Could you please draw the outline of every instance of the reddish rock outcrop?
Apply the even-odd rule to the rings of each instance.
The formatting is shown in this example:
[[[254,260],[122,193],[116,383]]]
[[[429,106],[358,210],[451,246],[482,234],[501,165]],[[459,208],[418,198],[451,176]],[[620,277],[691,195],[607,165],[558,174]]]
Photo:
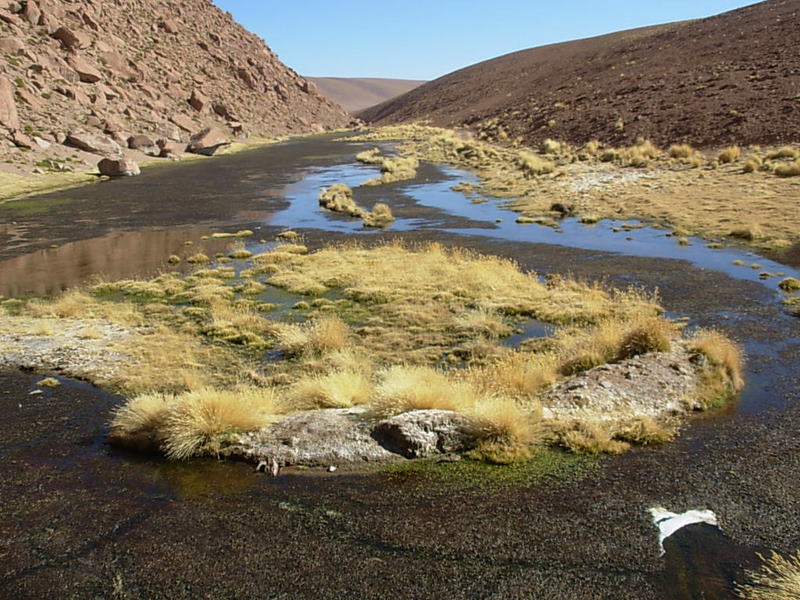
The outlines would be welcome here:
[[[85,126],[88,117],[98,124],[116,124],[105,130],[124,145],[130,136],[145,134],[154,140],[165,138],[186,143],[191,133],[217,126],[229,137],[243,133],[267,137],[308,132],[347,126],[351,116],[282,63],[260,38],[248,32],[209,0],[117,0],[108,3],[46,0],[0,3],[0,50],[15,57],[0,64],[0,137],[11,141],[15,129],[44,132],[54,140],[67,138],[65,133]],[[14,150],[10,144],[0,144],[0,156]]]

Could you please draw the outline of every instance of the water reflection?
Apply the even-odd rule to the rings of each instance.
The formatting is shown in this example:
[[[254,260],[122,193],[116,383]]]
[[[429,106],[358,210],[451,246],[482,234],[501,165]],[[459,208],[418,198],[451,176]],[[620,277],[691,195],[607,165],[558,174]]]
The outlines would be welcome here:
[[[22,296],[27,294],[50,295],[85,282],[90,276],[99,275],[113,280],[152,274],[167,266],[165,261],[171,254],[186,257],[199,251],[212,255],[217,252],[224,252],[231,240],[210,239],[203,241],[202,237],[211,235],[212,231],[208,229],[176,229],[170,230],[118,231],[99,238],[70,242],[59,247],[41,250],[0,262],[0,295],[8,297]]]

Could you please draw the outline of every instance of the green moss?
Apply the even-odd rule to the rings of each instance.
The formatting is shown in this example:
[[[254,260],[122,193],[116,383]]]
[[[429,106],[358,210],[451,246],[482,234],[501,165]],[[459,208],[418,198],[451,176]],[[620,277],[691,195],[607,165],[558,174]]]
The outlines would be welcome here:
[[[600,459],[594,456],[576,455],[556,449],[539,449],[533,455],[530,460],[512,465],[498,465],[466,459],[450,463],[440,463],[432,459],[408,461],[386,467],[381,471],[387,477],[429,485],[443,493],[449,493],[455,490],[497,491],[514,487],[533,486],[549,480],[577,480],[592,474],[600,464]]]

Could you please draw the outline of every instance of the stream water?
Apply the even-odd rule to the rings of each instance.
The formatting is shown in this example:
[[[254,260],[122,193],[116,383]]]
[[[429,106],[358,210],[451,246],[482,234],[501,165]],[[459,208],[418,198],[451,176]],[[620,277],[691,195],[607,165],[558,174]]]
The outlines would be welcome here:
[[[672,314],[688,318],[690,326],[711,321],[739,330],[748,355],[747,387],[733,412],[719,418],[744,418],[784,407],[798,370],[798,329],[796,320],[780,312],[781,293],[777,286],[783,276],[800,277],[799,271],[736,248],[711,249],[702,239],[690,238],[690,245],[680,245],[668,232],[635,222],[604,221],[587,226],[572,218],[560,220],[558,228],[515,223],[516,215],[496,200],[476,203],[450,188],[459,181],[475,181],[474,175],[446,167],[424,164],[416,181],[372,188],[357,188],[358,184],[376,175],[376,168],[356,164],[352,156],[364,145],[336,143],[324,139],[260,151],[214,163],[199,177],[212,178],[216,168],[229,179],[203,194],[215,196],[216,208],[193,217],[194,201],[170,212],[168,223],[158,223],[158,218],[122,221],[107,228],[75,229],[74,236],[50,215],[15,213],[12,204],[0,211],[0,228],[17,249],[0,262],[0,295],[51,294],[99,275],[115,278],[147,275],[167,267],[163,260],[171,254],[187,255],[200,249],[210,254],[224,250],[227,241],[202,239],[217,231],[249,226],[257,233],[247,242],[259,249],[280,230],[296,229],[312,236],[379,236],[387,234],[363,228],[360,221],[318,209],[319,188],[342,182],[354,188],[356,201],[368,209],[377,201],[388,202],[397,218],[388,232],[416,234],[416,239],[461,238],[464,245],[490,249],[496,244],[560,246],[584,251],[585,261],[597,256],[634,257],[654,261],[652,273],[667,273],[645,281],[631,274],[626,283],[676,286],[683,268],[701,278],[704,271],[749,285],[750,294],[760,300],[748,302],[746,310],[731,306],[698,314],[678,311]],[[222,503],[253,493],[251,471],[215,461],[187,466],[111,453],[101,442],[102,426],[87,416],[95,435],[85,451],[97,455],[91,461],[101,477],[104,470],[131,469],[134,485],[151,476],[153,482],[145,495],[150,503],[209,495]],[[665,598],[729,598],[736,564],[752,561],[753,548],[727,542],[708,527],[691,529],[667,546]],[[148,174],[141,188],[135,182],[62,192],[49,197],[54,206],[68,206],[72,222],[97,220],[98,206],[121,194],[124,207],[129,195],[158,192],[158,178],[169,174]],[[517,343],[527,337],[549,335],[550,327],[533,320],[509,342]],[[43,444],[36,439],[22,444],[2,444],[0,458]],[[263,165],[274,156],[284,156],[272,162],[284,166],[283,179],[265,176]],[[763,326],[763,311],[768,311],[770,335],[749,335],[750,328]],[[62,463],[62,469],[85,467],[86,456]],[[715,556],[726,564],[723,575],[713,569]],[[685,507],[717,510],[710,496],[705,505]],[[141,199],[145,207],[165,199],[148,197]],[[658,546],[658,530],[651,528],[652,546]],[[688,578],[695,583],[678,588],[674,582]],[[100,410],[107,410],[114,400],[105,396]],[[179,194],[180,188],[165,186],[165,194]],[[55,240],[55,247],[42,247],[42,241]],[[219,200],[232,188],[227,202]],[[698,564],[712,564],[708,569],[697,568]]]

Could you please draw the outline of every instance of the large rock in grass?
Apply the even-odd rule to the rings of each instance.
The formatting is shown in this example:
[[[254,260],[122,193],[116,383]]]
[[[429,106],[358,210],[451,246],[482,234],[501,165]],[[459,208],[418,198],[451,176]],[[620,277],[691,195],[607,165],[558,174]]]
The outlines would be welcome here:
[[[188,152],[210,156],[214,154],[222,148],[230,144],[227,132],[217,127],[212,127],[203,130],[192,136],[186,149]]]
[[[255,460],[276,459],[280,465],[297,465],[318,466],[362,464],[368,462],[385,462],[395,460],[403,460],[401,456],[386,449],[372,436],[370,424],[364,420],[364,408],[314,410],[292,415],[273,425],[257,432],[242,434],[234,453]]]
[[[140,174],[140,168],[136,162],[124,158],[116,159],[104,158],[98,164],[98,169],[101,175],[112,177],[117,177],[136,176]]]
[[[73,131],[68,134],[67,139],[67,143],[80,149],[92,153],[109,155],[117,157],[122,156],[122,150],[118,143],[109,137],[96,133],[84,131]]]
[[[463,415],[452,411],[430,409],[411,411],[393,417],[378,424],[373,433],[388,448],[399,453],[408,458],[422,458],[444,453],[461,452],[474,446],[474,428],[470,420]]]

